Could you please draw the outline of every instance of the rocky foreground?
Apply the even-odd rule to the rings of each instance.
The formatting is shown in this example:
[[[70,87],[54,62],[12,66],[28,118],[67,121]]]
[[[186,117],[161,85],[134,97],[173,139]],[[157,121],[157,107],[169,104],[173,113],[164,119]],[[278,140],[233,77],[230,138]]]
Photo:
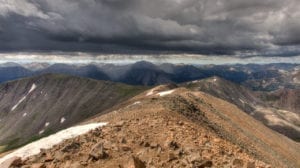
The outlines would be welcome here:
[[[257,168],[280,167],[298,167],[300,155],[299,145],[265,127],[255,120],[245,114],[231,104],[199,92],[195,93],[184,89],[178,89],[163,91],[172,88],[165,87],[158,87],[150,91],[112,108],[110,112],[106,114],[92,119],[86,122],[108,122],[108,125],[72,139],[66,140],[50,149],[46,150],[41,150],[40,154],[30,157],[26,159],[14,158],[10,167],[57,168],[67,168],[96,167],[106,168],[117,167],[122,168],[191,167],[195,168],[216,167]],[[237,122],[243,122],[238,125]]]

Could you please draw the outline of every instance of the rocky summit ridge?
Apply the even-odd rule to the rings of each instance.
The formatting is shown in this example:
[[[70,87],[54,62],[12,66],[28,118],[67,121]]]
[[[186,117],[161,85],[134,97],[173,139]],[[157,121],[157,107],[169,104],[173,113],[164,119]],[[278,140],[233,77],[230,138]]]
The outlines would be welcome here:
[[[271,130],[230,103],[201,92],[197,92],[182,88],[178,88],[174,85],[162,85],[154,88],[130,99],[111,108],[107,114],[97,116],[81,124],[108,122],[106,126],[100,127],[80,136],[66,140],[46,150],[42,149],[39,154],[25,158],[15,158],[9,163],[10,167],[43,167],[60,168],[101,167],[105,168],[116,167],[124,168],[185,167],[201,168],[208,167],[266,168],[271,167],[300,167],[300,148],[299,144]]]

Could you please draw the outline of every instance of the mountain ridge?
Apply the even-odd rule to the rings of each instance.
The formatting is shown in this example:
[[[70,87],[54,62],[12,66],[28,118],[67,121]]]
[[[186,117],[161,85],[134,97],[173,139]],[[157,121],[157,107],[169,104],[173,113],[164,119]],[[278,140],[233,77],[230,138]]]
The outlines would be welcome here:
[[[298,78],[299,74],[299,65],[295,64],[266,64],[260,65],[254,64],[240,65],[242,64],[224,65],[200,65],[170,64],[166,63],[160,64],[154,64],[150,62],[142,61],[124,65],[122,64],[99,64],[95,63],[79,64],[57,64],[35,63],[18,65],[14,63],[10,63],[7,65],[3,64],[0,70],[0,82],[4,82],[10,80],[35,75],[47,73],[64,73],[69,75],[73,75],[103,80],[110,80],[112,81],[138,85],[156,85],[170,83],[179,83],[202,79],[214,76],[218,76],[230,81],[247,87],[252,90],[261,91],[274,91],[282,88],[299,89],[300,85]]]
[[[222,99],[235,105],[242,110],[248,114],[252,116],[263,123],[270,128],[275,130],[287,136],[296,141],[300,141],[300,128],[299,126],[300,122],[300,118],[299,113],[297,110],[297,103],[295,103],[300,98],[296,94],[298,90],[290,90],[290,97],[289,94],[276,96],[276,94],[283,94],[277,91],[273,92],[256,92],[249,89],[241,85],[236,84],[230,81],[223,79],[219,77],[212,77],[206,79],[198,80],[181,84],[181,86],[188,88],[195,91],[201,91]],[[266,101],[268,100],[274,100],[272,101]],[[296,107],[294,108],[288,108],[290,107]]]
[[[250,167],[298,167],[300,163],[298,159],[300,156],[300,146],[295,142],[269,129],[231,104],[222,100],[202,92],[191,91],[184,88],[175,88],[167,85],[157,87],[142,93],[112,108],[110,112],[87,121],[81,124],[104,122],[108,122],[108,125],[94,130],[88,133],[72,139],[67,140],[59,144],[48,150],[44,150],[39,154],[18,162],[22,166],[38,165],[48,167],[48,166],[69,167],[73,166],[82,167],[96,167],[100,165],[103,167],[132,167],[139,168],[139,166],[146,167],[150,166],[159,167],[185,166],[188,167],[217,167],[224,166],[241,167],[245,166]]]
[[[51,134],[63,128],[68,127],[96,114],[98,114],[108,108],[127,99],[143,90],[143,87],[136,87],[107,81],[103,81],[58,74],[47,74],[13,81],[0,85],[0,121],[0,146],[10,149],[43,136]]]

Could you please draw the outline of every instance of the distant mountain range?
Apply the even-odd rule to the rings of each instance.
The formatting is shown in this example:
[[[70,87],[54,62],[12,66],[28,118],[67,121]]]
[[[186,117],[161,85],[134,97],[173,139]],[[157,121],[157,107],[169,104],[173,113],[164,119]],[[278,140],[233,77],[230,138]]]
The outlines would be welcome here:
[[[20,78],[49,73],[58,73],[77,76],[90,78],[100,80],[107,80],[135,85],[145,85],[149,86],[170,83],[181,83],[216,76],[238,84],[241,84],[253,90],[262,91],[273,91],[281,88],[300,89],[300,65],[294,64],[272,64],[260,65],[254,64],[242,65],[238,64],[234,65],[202,65],[164,64],[153,64],[149,62],[142,61],[132,64],[125,65],[103,64],[90,64],[86,65],[68,64],[55,64],[51,65],[43,63],[35,63],[20,65],[13,63],[4,64],[0,66],[0,82],[3,82]]]

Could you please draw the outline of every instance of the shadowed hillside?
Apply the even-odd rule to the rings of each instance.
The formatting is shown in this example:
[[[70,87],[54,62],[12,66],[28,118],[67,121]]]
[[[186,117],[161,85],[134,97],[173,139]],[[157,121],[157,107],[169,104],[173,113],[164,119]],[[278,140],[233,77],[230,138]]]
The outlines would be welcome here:
[[[0,145],[4,150],[16,147],[20,145],[46,135],[52,134],[58,130],[68,127],[96,114],[100,113],[106,109],[127,99],[142,91],[143,87],[136,87],[105,81],[101,81],[64,75],[52,74],[48,74],[31,78],[27,78],[10,82],[0,85]]]

